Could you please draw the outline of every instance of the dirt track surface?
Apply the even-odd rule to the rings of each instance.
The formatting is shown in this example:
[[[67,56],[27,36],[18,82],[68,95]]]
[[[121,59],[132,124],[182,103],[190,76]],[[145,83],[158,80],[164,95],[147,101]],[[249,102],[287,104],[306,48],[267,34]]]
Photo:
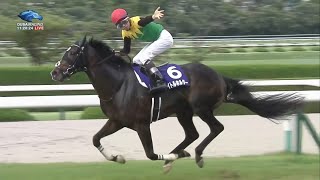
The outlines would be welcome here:
[[[105,124],[106,120],[72,120],[72,121],[16,122],[0,123],[0,163],[35,163],[58,162],[87,162],[106,161],[100,153],[92,144],[92,136]],[[226,128],[205,150],[203,156],[230,156],[253,155],[283,151],[285,146],[285,137],[282,123],[278,125],[258,116],[252,115],[246,116],[219,116],[217,117]],[[105,138],[101,142],[103,146],[113,154],[121,154],[125,156],[127,160],[134,159],[147,159],[137,134],[133,131],[128,129],[122,129],[116,133]],[[155,153],[162,154],[166,154],[169,152],[184,139],[184,133],[176,118],[167,118],[151,125]],[[201,137],[186,149],[194,158],[194,149],[206,136],[209,132],[207,125],[198,118],[194,116],[194,122]],[[304,127],[303,132],[303,152],[308,153],[319,154],[319,151],[311,136]],[[320,128],[320,114],[307,114],[319,134]]]

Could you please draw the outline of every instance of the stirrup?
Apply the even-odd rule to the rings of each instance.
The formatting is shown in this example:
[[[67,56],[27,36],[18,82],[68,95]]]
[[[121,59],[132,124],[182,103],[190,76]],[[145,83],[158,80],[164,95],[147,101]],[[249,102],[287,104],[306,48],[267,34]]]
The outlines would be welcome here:
[[[153,86],[153,84],[150,89],[150,93],[153,94],[162,92],[167,90],[167,88],[166,83],[162,81],[161,84],[160,84],[156,82],[154,83],[157,85]]]

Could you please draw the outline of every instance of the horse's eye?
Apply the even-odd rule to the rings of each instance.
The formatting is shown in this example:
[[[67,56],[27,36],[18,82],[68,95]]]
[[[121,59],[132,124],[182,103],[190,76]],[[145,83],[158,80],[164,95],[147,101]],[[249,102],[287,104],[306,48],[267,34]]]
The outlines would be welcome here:
[[[55,64],[55,68],[56,67],[60,66],[60,61],[59,61]]]
[[[79,51],[77,50],[73,51],[70,51],[70,55],[74,55],[72,56],[77,55],[79,54]]]

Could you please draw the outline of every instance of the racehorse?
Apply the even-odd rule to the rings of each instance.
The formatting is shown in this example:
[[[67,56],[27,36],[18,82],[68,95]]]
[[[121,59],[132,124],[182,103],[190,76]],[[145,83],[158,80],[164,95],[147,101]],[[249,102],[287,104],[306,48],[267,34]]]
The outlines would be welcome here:
[[[53,80],[62,82],[78,72],[85,71],[100,99],[100,105],[102,110],[109,118],[105,125],[93,136],[93,144],[102,154],[108,160],[120,163],[125,163],[125,158],[121,155],[112,155],[101,145],[100,140],[105,137],[116,132],[125,127],[136,131],[141,141],[147,157],[151,160],[165,160],[165,171],[169,171],[174,160],[181,158],[191,156],[184,149],[197,139],[199,135],[192,120],[194,114],[198,116],[210,127],[210,133],[195,149],[195,161],[199,167],[203,167],[204,162],[202,155],[204,150],[208,144],[224,130],[224,126],[214,116],[213,111],[223,103],[232,103],[239,104],[246,107],[260,116],[271,119],[280,119],[286,116],[291,115],[301,109],[304,99],[294,94],[287,94],[269,95],[257,97],[252,95],[247,87],[241,84],[239,80],[225,77],[207,66],[200,63],[192,63],[180,65],[189,80],[189,86],[183,87],[162,92],[158,96],[162,97],[161,108],[159,112],[159,120],[175,114],[185,133],[185,139],[168,154],[158,154],[154,153],[152,138],[150,130],[150,120],[151,116],[150,109],[153,105],[151,101],[154,95],[149,93],[149,90],[141,85],[138,81],[131,64],[126,61],[111,48],[106,44],[101,41],[93,39],[87,40],[85,35],[82,41],[78,41],[70,46],[65,52],[61,60],[57,62],[54,68],[51,72],[51,76]]]

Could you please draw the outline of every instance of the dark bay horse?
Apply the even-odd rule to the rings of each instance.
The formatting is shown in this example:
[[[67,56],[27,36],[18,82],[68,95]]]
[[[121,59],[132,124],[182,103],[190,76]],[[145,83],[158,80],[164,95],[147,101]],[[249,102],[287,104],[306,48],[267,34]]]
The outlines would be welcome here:
[[[74,43],[68,48],[60,61],[58,61],[51,73],[52,79],[61,82],[69,78],[74,74],[81,71],[85,71],[100,99],[101,110],[110,118],[105,125],[93,137],[93,145],[104,155],[107,160],[113,161],[121,163],[125,163],[124,157],[120,155],[111,155],[100,143],[100,139],[116,132],[125,127],[129,128],[137,132],[141,141],[147,157],[152,160],[165,160],[165,169],[170,170],[172,162],[179,158],[191,156],[184,149],[197,139],[199,135],[192,121],[193,115],[199,116],[210,128],[210,134],[195,148],[195,160],[199,167],[203,167],[203,161],[202,154],[207,145],[224,130],[224,126],[214,116],[213,111],[223,103],[232,103],[239,104],[246,107],[260,116],[272,119],[280,119],[285,116],[293,114],[302,107],[303,102],[302,98],[293,94],[289,95],[282,94],[269,96],[255,97],[251,94],[247,87],[243,85],[237,80],[222,76],[212,69],[200,63],[192,63],[181,65],[189,80],[190,86],[166,91],[160,94],[162,102],[159,119],[165,118],[175,113],[178,120],[185,132],[185,139],[168,154],[161,155],[154,152],[152,139],[150,129],[150,116],[151,100],[152,96],[147,89],[140,85],[135,75],[131,64],[125,61],[122,57],[117,55],[110,47],[101,41],[91,39],[87,41],[85,36],[82,41]]]

